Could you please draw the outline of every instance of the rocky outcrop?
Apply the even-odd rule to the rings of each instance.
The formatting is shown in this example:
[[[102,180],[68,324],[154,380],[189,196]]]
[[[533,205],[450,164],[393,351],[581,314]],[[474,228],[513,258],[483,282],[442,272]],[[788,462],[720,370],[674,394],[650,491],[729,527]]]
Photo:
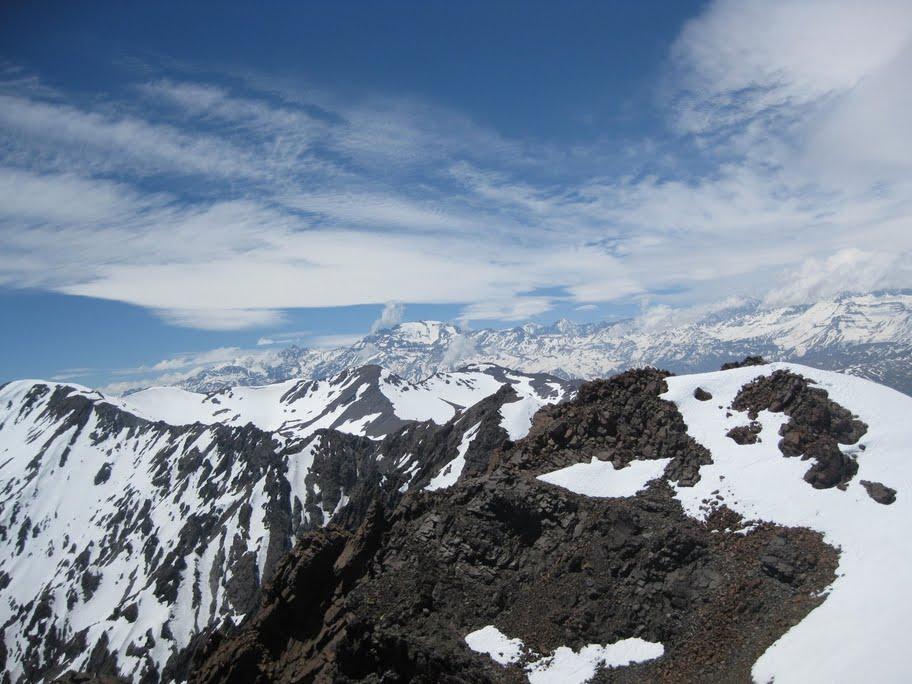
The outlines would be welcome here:
[[[694,396],[697,400],[702,401],[707,401],[712,399],[712,394],[700,387],[699,387],[694,390]]]
[[[762,356],[753,355],[745,357],[742,361],[726,362],[721,366],[721,370],[724,371],[739,368],[764,365],[768,363]]]
[[[812,382],[801,376],[786,370],[778,370],[770,375],[759,377],[742,388],[732,403],[733,410],[746,411],[751,419],[756,419],[762,410],[785,414],[791,419],[780,428],[779,450],[786,456],[815,461],[803,478],[815,488],[844,487],[859,469],[853,457],[846,454],[839,448],[839,444],[856,444],[867,431],[867,426],[849,411],[830,399],[826,391],[814,386]]]
[[[754,444],[761,441],[760,434],[762,430],[761,424],[756,421],[752,421],[747,425],[737,426],[729,430],[726,435],[739,445]]]
[[[682,485],[699,477],[699,466],[710,462],[710,454],[688,436],[675,406],[658,398],[664,390],[664,372],[648,369],[581,386],[576,400],[539,411],[529,436],[515,443],[501,441],[469,471],[453,486],[432,493],[414,487],[400,499],[374,499],[357,529],[331,528],[306,534],[279,566],[257,613],[235,630],[211,632],[195,655],[192,683],[301,681],[368,682],[520,682],[525,678],[520,667],[505,668],[465,647],[464,636],[490,623],[540,653],[637,636],[666,645],[661,659],[622,669],[600,671],[595,681],[748,682],[753,661],[824,598],[818,593],[835,578],[836,552],[812,531],[759,524],[742,534],[739,516],[720,506],[703,523],[685,515],[667,483],[657,480],[634,498],[587,498],[537,480],[537,474],[596,456],[623,465],[638,459],[671,458],[666,476]]]
[[[685,487],[699,481],[699,467],[712,462],[710,453],[687,434],[685,425],[675,405],[658,396],[668,390],[664,380],[670,373],[649,368],[629,371],[608,379],[583,383],[575,401],[545,407],[535,416],[531,430],[525,440],[509,453],[509,459],[516,467],[538,474],[594,458],[613,463],[616,468],[622,468],[633,460],[672,459],[665,471],[667,478]]]
[[[869,496],[878,503],[885,505],[889,505],[895,502],[896,498],[896,490],[885,485],[879,482],[861,480],[860,483],[865,489]]]

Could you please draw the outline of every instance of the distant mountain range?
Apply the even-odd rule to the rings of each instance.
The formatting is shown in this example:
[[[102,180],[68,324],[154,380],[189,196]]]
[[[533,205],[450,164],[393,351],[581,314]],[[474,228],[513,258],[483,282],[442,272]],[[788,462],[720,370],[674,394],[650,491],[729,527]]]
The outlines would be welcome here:
[[[209,392],[234,386],[269,384],[295,378],[324,378],[367,364],[377,364],[413,382],[472,363],[491,363],[528,372],[542,372],[569,379],[605,377],[631,367],[652,365],[683,374],[717,369],[724,361],[759,354],[770,360],[792,361],[866,377],[912,395],[912,291],[883,291],[874,293],[846,295],[808,305],[766,309],[756,300],[683,324],[651,328],[636,320],[583,324],[562,320],[548,326],[529,324],[506,330],[462,330],[450,324],[433,321],[408,322],[367,336],[351,346],[326,350],[292,346],[268,355],[252,355],[206,369],[180,382],[179,386],[195,392]]]

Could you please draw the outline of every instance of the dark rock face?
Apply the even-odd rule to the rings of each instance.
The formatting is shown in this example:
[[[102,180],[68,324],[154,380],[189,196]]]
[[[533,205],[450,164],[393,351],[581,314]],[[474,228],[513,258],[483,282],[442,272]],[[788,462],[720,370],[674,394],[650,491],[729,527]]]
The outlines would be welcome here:
[[[762,430],[761,423],[752,420],[750,424],[743,426],[737,426],[729,430],[726,435],[739,445],[754,444],[761,441],[759,436]]]
[[[698,400],[701,401],[707,401],[712,399],[712,394],[700,387],[699,387],[694,390],[693,396]]]
[[[753,661],[774,641],[824,599],[815,593],[833,581],[837,553],[814,532],[764,524],[738,535],[739,517],[719,507],[704,524],[685,515],[668,485],[657,481],[636,497],[612,499],[583,497],[536,479],[538,474],[595,456],[623,464],[635,459],[672,457],[669,470],[679,481],[699,477],[699,465],[710,462],[708,452],[688,437],[675,406],[660,399],[665,373],[646,369],[582,386],[575,401],[539,411],[529,435],[518,443],[500,442],[485,460],[479,452],[475,477],[465,474],[455,486],[431,493],[413,489],[400,499],[373,497],[357,529],[330,528],[307,533],[277,567],[258,611],[234,631],[212,631],[199,643],[190,679],[197,684],[221,682],[519,682],[525,679],[520,667],[503,668],[465,646],[465,635],[490,623],[542,654],[564,645],[573,648],[635,636],[664,643],[667,654],[657,661],[599,673],[595,681],[748,682]]]
[[[721,367],[722,371],[738,368],[753,366],[766,365],[768,362],[761,356],[746,356],[743,360],[739,361],[724,363]]]
[[[886,505],[894,503],[896,498],[896,490],[886,486],[879,482],[861,480],[860,483],[865,489],[870,497],[878,503]]]
[[[827,437],[821,437],[808,446],[802,458],[814,460],[813,466],[804,474],[804,480],[817,489],[822,489],[845,486],[857,472],[858,466],[856,461],[842,452],[834,439]]]
[[[712,462],[710,453],[688,435],[681,415],[674,404],[658,397],[668,389],[664,379],[670,374],[654,369],[640,369],[629,371],[609,379],[583,383],[574,402],[545,407],[536,414],[529,435],[508,456],[519,467],[537,475],[579,462],[588,461],[593,457],[613,463],[618,469],[637,459],[672,458],[665,472],[667,478],[684,486],[691,486],[699,480],[699,467]]]
[[[867,426],[846,409],[830,399],[825,390],[815,387],[805,378],[785,370],[778,370],[768,376],[759,377],[741,389],[732,403],[732,409],[747,412],[750,418],[757,419],[760,410],[785,413],[790,419],[780,430],[779,450],[787,457],[799,456],[804,460],[813,459],[814,463],[803,478],[815,488],[844,487],[857,472],[858,467],[853,458],[842,453],[838,444],[855,444],[867,432]]]
[[[111,473],[111,464],[105,463],[99,470],[94,479],[94,484],[98,485],[106,483],[110,477]]]

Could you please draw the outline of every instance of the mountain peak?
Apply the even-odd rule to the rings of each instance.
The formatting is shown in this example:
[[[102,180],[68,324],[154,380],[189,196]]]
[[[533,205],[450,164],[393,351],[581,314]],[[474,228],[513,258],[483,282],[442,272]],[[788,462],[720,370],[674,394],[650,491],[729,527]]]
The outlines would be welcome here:
[[[388,331],[390,335],[413,343],[426,344],[433,344],[439,341],[441,337],[451,335],[457,332],[455,327],[440,321],[428,320],[403,322]]]
[[[746,300],[706,315],[702,319],[644,329],[635,322],[578,324],[563,318],[548,327],[532,322],[510,329],[461,330],[449,323],[434,320],[405,322],[366,337],[350,347],[317,350],[288,348],[271,359],[240,359],[203,371],[179,384],[189,390],[208,391],[234,385],[261,385],[291,378],[323,378],[367,362],[376,363],[413,382],[474,362],[492,362],[501,366],[582,379],[607,376],[631,367],[656,364],[677,373],[707,371],[730,359],[760,353],[771,359],[809,361],[831,370],[845,370],[883,382],[908,393],[912,390],[912,292],[887,291],[853,296],[846,295],[808,305],[769,308],[757,300]]]

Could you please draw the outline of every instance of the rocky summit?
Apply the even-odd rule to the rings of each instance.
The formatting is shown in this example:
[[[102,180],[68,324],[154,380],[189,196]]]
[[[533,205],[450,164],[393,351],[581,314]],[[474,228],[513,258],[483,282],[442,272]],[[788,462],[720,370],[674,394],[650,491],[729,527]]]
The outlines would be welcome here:
[[[579,385],[488,365],[415,384],[372,366],[326,380],[195,394],[171,388],[115,399],[78,387],[26,381],[0,388],[3,657],[5,681],[120,682],[715,682],[852,680],[874,671],[882,681],[900,679],[912,548],[905,530],[912,468],[906,456],[912,398],[866,380],[803,366],[752,359],[689,377],[647,367]]]

